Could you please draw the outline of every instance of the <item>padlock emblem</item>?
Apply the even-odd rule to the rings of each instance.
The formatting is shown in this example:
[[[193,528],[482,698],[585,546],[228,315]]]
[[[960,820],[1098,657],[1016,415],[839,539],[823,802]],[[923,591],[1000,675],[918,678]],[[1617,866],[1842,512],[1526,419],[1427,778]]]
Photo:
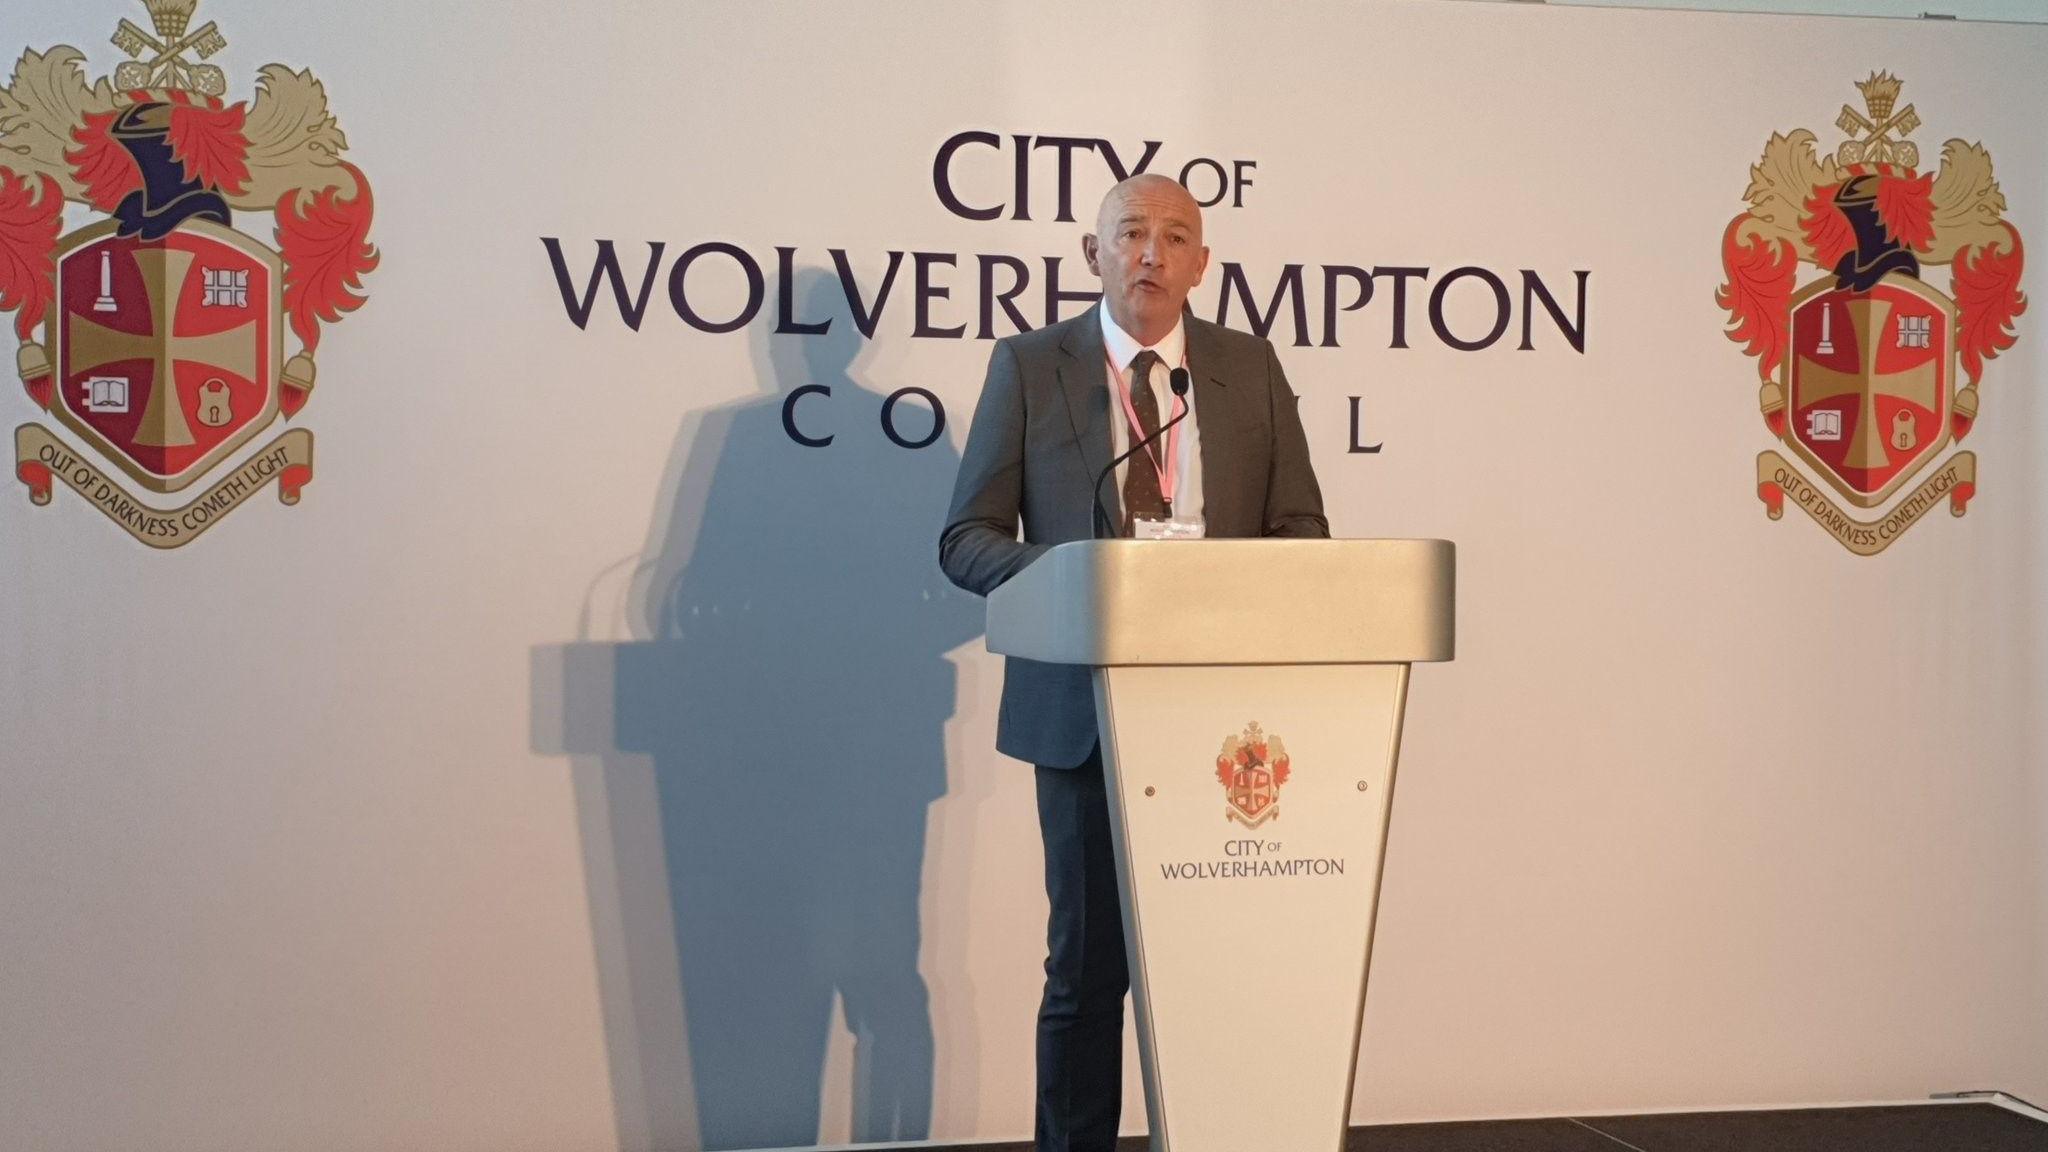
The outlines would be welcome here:
[[[1912,412],[1900,409],[1895,415],[1890,443],[1893,449],[1900,451],[1909,451],[1915,448],[1918,442],[1916,421]]]
[[[219,378],[210,378],[199,388],[198,418],[204,426],[217,428],[229,424],[233,417],[228,385]]]

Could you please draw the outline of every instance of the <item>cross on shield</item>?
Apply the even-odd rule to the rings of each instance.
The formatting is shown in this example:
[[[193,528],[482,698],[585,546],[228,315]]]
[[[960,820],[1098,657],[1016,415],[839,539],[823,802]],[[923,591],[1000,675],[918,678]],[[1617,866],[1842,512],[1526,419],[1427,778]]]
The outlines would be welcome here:
[[[1916,278],[1894,271],[1865,293],[1836,289],[1829,278],[1804,291],[1793,303],[1787,389],[1790,415],[1786,434],[1794,449],[1850,503],[1867,508],[1882,503],[1948,442],[1955,367],[1955,308],[1951,301]]]
[[[1277,799],[1277,788],[1274,784],[1272,774],[1260,766],[1238,768],[1233,774],[1227,793],[1230,804],[1243,815],[1248,825],[1255,826],[1262,821],[1263,814]]]
[[[59,418],[150,491],[172,493],[192,483],[273,421],[279,412],[278,376],[282,352],[280,259],[274,251],[230,228],[194,219],[156,242],[118,236],[111,220],[83,229],[61,241],[57,258],[57,312],[51,323],[58,388],[52,406]]]

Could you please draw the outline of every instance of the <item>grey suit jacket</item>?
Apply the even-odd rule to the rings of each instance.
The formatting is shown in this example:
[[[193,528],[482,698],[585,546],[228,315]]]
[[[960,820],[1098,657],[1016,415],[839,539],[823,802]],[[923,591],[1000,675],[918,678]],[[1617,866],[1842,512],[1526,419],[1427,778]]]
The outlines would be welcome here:
[[[992,352],[939,545],[940,566],[953,583],[983,597],[1052,546],[1094,536],[1092,483],[1111,458],[1111,404],[1098,304],[1079,317],[998,341]],[[1328,526],[1293,395],[1269,341],[1186,316],[1184,323],[1200,439],[1205,529],[1210,537],[1328,537]],[[1075,767],[1087,759],[1098,733],[1089,669],[1008,658],[998,724],[997,749],[1038,766]],[[1110,525],[1122,522],[1113,476],[1099,494]]]

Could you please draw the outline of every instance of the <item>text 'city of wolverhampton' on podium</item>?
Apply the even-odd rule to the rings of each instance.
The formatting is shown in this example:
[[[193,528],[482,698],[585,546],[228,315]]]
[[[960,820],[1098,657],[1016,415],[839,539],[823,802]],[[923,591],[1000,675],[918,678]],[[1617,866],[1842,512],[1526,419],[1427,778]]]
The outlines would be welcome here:
[[[1154,1152],[1338,1152],[1345,1139],[1409,664],[1453,658],[1454,546],[1439,540],[1254,540],[1086,541],[1054,547],[988,597],[987,646],[993,652],[1040,661],[1092,666]]]

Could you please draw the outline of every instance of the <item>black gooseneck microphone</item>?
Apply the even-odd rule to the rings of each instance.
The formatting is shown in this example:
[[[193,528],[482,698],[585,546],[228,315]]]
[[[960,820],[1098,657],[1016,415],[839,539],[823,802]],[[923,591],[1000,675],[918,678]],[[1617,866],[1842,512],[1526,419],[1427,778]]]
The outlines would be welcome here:
[[[1097,476],[1094,487],[1094,528],[1095,538],[1115,537],[1116,533],[1101,499],[1101,484],[1116,468],[1165,434],[1192,411],[1186,399],[1190,386],[1190,375],[1186,367],[1175,367],[1170,374],[1170,389],[1180,403],[1178,412],[1151,434],[1141,439],[1107,465]]]

